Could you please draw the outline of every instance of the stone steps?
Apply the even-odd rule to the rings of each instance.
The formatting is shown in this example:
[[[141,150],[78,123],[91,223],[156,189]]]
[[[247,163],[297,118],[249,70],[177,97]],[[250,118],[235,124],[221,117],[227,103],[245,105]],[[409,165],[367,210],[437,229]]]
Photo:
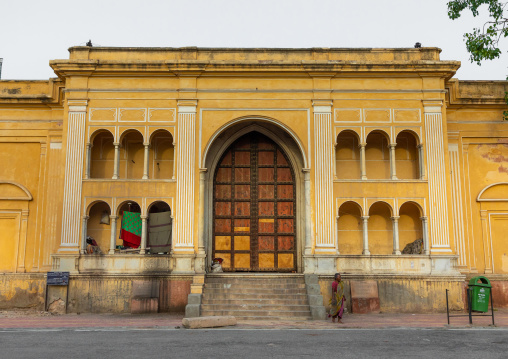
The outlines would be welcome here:
[[[233,305],[283,305],[287,303],[287,299],[283,298],[274,298],[270,299],[264,298],[253,298],[247,297],[243,299],[231,299],[233,298],[226,299],[218,297],[212,298],[208,297],[202,299],[202,305],[218,305],[222,304]],[[301,298],[294,298],[291,304],[298,305],[308,305],[308,301],[307,297],[302,296]]]
[[[206,275],[201,304],[201,316],[224,316],[231,315],[241,320],[308,320],[312,319],[304,276],[300,274],[266,274],[232,274]]]
[[[286,319],[292,319],[295,317],[300,318],[304,318],[308,320],[312,319],[310,311],[299,311],[257,310],[245,310],[202,310],[201,316],[233,316],[237,318],[244,318],[247,320],[255,320],[252,318],[259,317],[263,317],[271,319],[269,320]]]

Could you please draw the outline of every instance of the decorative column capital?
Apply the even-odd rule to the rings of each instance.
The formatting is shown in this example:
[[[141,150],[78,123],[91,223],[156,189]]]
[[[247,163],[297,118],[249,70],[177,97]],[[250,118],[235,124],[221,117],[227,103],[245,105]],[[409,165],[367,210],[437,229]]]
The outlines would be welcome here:
[[[68,100],[68,108],[69,112],[86,112],[88,100]]]
[[[146,220],[148,217],[148,215],[140,215],[140,217],[142,220]]]
[[[360,148],[365,148],[367,144],[368,143],[359,143],[358,146]]]
[[[442,111],[443,101],[441,100],[423,100],[422,102],[424,109],[424,113],[427,114],[434,114],[439,113],[439,115]]]
[[[87,215],[86,215],[81,218],[84,220],[88,220],[90,217]]]
[[[396,143],[391,143],[387,146],[391,149],[395,149],[397,145]]]
[[[367,220],[371,217],[367,216],[363,216],[360,218],[364,221],[369,221]]]
[[[150,143],[143,143],[144,148],[145,147],[149,147],[148,148],[150,147]]]
[[[29,213],[29,210],[28,209],[24,209],[21,211],[22,217],[28,217]]]
[[[208,169],[206,168],[199,168],[199,172],[202,173],[207,173],[208,171]]]
[[[118,142],[113,142],[114,147],[119,147],[120,145],[120,143]]]
[[[397,222],[400,218],[400,216],[393,216],[391,217],[392,221]]]
[[[313,100],[312,103],[314,113],[318,113],[331,114],[332,110],[333,101],[331,100]]]
[[[428,217],[427,216],[423,216],[419,218],[423,221],[427,221],[428,219]]]
[[[421,143],[416,146],[416,147],[420,149],[424,148],[424,144],[422,143]]]
[[[111,215],[109,216],[111,220],[115,220],[118,219],[118,216],[114,215]]]
[[[197,108],[197,100],[178,100],[177,104],[178,108],[178,113],[181,114],[196,114]]]

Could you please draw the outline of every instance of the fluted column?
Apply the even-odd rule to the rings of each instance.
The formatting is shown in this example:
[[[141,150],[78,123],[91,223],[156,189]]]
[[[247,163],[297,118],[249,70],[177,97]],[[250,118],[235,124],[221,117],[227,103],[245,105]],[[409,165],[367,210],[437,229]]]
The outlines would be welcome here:
[[[333,182],[334,140],[332,134],[332,107],[330,101],[313,101],[314,119],[314,131],[315,167],[314,174],[315,190],[316,236],[316,242],[315,253],[336,253],[336,249],[334,230],[333,191]]]
[[[141,238],[140,249],[140,254],[144,254],[146,253],[147,239],[147,220],[148,216],[146,215],[140,215],[140,217],[142,221]]]
[[[86,244],[87,230],[87,224],[89,217],[90,216],[83,216],[82,221],[82,231],[81,252],[82,254],[86,254],[87,242]]]
[[[423,241],[424,249],[424,253],[425,255],[429,255],[430,254],[430,250],[428,234],[428,223],[427,218],[428,217],[424,216],[420,218],[422,222]]]
[[[62,212],[62,225],[61,238],[59,252],[71,252],[78,253],[79,249],[81,208],[81,199],[85,142],[85,122],[87,106],[87,100],[68,100],[68,113],[66,137],[65,175]]]
[[[114,147],[114,160],[113,171],[113,175],[112,179],[118,179],[119,177],[119,153],[120,143],[113,143]]]
[[[360,145],[359,143],[360,153],[360,160],[361,178],[362,180],[366,180],[367,179],[366,170],[366,158],[365,153],[366,147],[366,143],[361,143]]]
[[[199,196],[199,205],[198,218],[199,216],[198,225],[198,254],[205,254],[205,238],[206,232],[204,223],[205,221],[205,185],[207,169],[205,168],[201,168],[200,171]]]
[[[310,173],[310,169],[303,169],[302,171],[304,174],[304,189],[305,211],[305,255],[312,255],[312,229],[311,206],[311,184],[310,180],[311,178]]]
[[[336,231],[335,229],[336,237],[336,242],[337,250],[337,254],[340,254],[339,249],[339,216],[336,216]]]
[[[110,228],[111,232],[110,237],[110,245],[109,254],[115,254],[116,244],[116,228],[117,220],[118,216],[114,215],[110,215]]]
[[[19,241],[20,245],[18,251],[18,255],[17,272],[22,273],[26,272],[25,264],[26,252],[27,237],[28,223],[29,210],[24,208],[21,212],[21,228],[19,236]]]
[[[395,154],[396,144],[389,144],[390,162],[390,176],[391,180],[395,180],[397,179],[396,172],[396,159]]]
[[[363,216],[361,217],[362,221],[362,225],[363,229],[362,235],[363,241],[363,250],[362,254],[365,255],[370,255],[368,240],[368,222],[369,216]]]
[[[420,144],[416,147],[418,148],[419,164],[419,177],[421,180],[425,180],[426,178],[425,168],[424,157],[424,148],[423,144]]]
[[[395,255],[399,255],[401,254],[400,250],[399,239],[399,229],[398,222],[400,218],[399,216],[395,216],[391,217],[392,221],[393,241],[393,254]]]
[[[142,179],[148,179],[149,177],[149,149],[150,145],[147,143],[145,143],[144,146],[144,170],[143,174]]]
[[[451,253],[449,236],[450,237],[448,218],[448,198],[447,194],[446,173],[444,145],[444,127],[441,110],[442,105],[441,101],[424,102],[426,142],[426,150],[428,170],[429,202],[429,232],[431,243],[432,252]]]
[[[86,160],[85,169],[85,173],[84,177],[85,179],[89,179],[90,178],[90,174],[91,156],[91,150],[94,144],[88,143],[86,145],[86,153],[85,162]]]
[[[196,109],[197,105],[196,101],[179,101],[178,106],[178,114],[177,159],[177,195],[175,212],[176,228],[176,233],[173,250],[176,252],[194,252],[194,232],[195,214],[194,199],[195,183],[196,161],[195,155],[196,139]]]

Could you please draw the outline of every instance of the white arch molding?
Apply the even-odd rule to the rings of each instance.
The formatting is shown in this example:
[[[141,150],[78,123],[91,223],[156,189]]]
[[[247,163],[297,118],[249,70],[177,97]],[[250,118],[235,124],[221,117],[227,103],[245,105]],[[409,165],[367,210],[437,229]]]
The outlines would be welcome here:
[[[199,235],[198,249],[201,254],[206,256],[207,265],[211,262],[212,243],[213,233],[212,229],[213,213],[213,183],[215,170],[222,156],[234,142],[244,135],[251,132],[258,132],[266,136],[276,143],[286,154],[295,173],[296,205],[297,210],[296,221],[297,268],[298,272],[303,272],[303,263],[302,259],[303,249],[311,246],[310,193],[310,173],[306,167],[308,163],[301,143],[295,135],[287,131],[285,126],[281,126],[280,122],[257,117],[246,117],[232,121],[220,128],[212,137],[205,148],[200,174],[199,209],[200,218],[198,231]],[[220,136],[235,125],[240,126],[244,122],[248,122],[257,120],[261,122],[247,125],[221,141]],[[269,123],[283,134],[287,135],[294,142],[293,147],[280,135],[271,129],[263,126],[263,122]]]

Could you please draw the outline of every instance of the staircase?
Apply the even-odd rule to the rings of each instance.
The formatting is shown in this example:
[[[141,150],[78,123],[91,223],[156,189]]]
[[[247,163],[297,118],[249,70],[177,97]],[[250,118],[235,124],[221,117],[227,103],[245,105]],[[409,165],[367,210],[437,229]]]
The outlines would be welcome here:
[[[262,273],[250,274],[214,274],[206,274],[201,303],[201,316],[214,316],[231,315],[240,320],[312,320],[312,315],[305,279],[302,274],[266,274]]]

